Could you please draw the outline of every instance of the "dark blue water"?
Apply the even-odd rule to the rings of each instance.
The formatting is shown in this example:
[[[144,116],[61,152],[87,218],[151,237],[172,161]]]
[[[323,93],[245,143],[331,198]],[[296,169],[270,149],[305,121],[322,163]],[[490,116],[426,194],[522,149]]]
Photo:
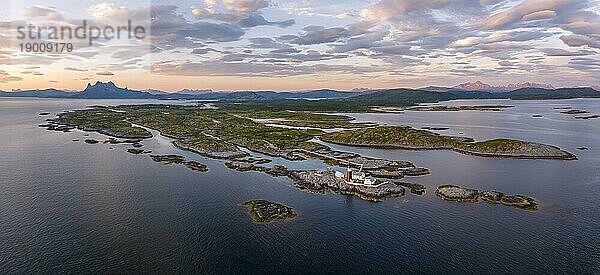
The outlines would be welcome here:
[[[353,197],[305,193],[293,187],[288,179],[272,177],[255,172],[241,173],[226,169],[221,161],[207,159],[174,149],[164,137],[143,142],[146,148],[159,153],[180,153],[209,165],[210,173],[197,174],[181,166],[166,166],[153,162],[146,156],[126,154],[127,145],[91,145],[70,140],[86,138],[82,132],[64,133],[50,132],[36,126],[47,118],[38,116],[41,111],[57,112],[98,104],[110,105],[138,103],[131,101],[95,101],[24,99],[0,99],[0,273],[191,272],[363,273],[370,272],[399,273],[600,273],[600,120],[576,120],[551,108],[558,106],[572,106],[600,114],[600,100],[534,101],[493,101],[494,104],[510,104],[518,107],[502,112],[410,113],[387,115],[357,115],[358,119],[416,126],[449,126],[449,135],[460,132],[478,139],[503,137],[524,139],[557,145],[579,156],[579,161],[523,160],[483,158],[446,151],[418,151],[380,150],[338,147],[372,156],[411,161],[431,169],[432,175],[407,180],[425,184],[429,192],[423,197],[409,195],[381,203],[369,203]],[[496,205],[447,203],[436,198],[432,190],[443,184],[456,184],[468,187],[531,195],[541,202],[540,211],[532,212]],[[249,199],[275,200],[294,207],[300,215],[294,220],[263,225],[255,225],[239,202]],[[319,161],[299,163],[300,167],[322,166]],[[457,101],[449,104],[483,104],[487,101]],[[544,118],[532,119],[531,114],[543,114]],[[588,151],[575,150],[581,146],[589,147]],[[91,134],[92,138],[105,139],[101,135]]]

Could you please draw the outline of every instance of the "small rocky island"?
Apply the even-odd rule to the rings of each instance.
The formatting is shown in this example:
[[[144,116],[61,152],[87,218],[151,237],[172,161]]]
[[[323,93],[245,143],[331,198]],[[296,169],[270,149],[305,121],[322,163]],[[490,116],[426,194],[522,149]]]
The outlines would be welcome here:
[[[600,115],[591,115],[587,116],[577,116],[574,118],[578,119],[582,119],[587,120],[592,119],[596,119],[600,118]]]
[[[500,204],[512,207],[528,210],[537,210],[538,205],[535,199],[521,195],[507,195],[501,192],[493,191],[481,191],[474,189],[465,188],[453,185],[443,185],[438,187],[435,193],[438,197],[444,200],[458,202],[465,202],[474,203],[480,200],[484,201],[490,204]]]
[[[303,190],[316,193],[322,193],[328,190],[332,192],[347,195],[354,195],[368,201],[379,202],[383,201],[389,198],[401,196],[405,194],[405,191],[401,184],[393,182],[383,182],[377,186],[356,185],[350,184],[342,177],[337,177],[333,171],[292,171],[289,176],[294,182],[295,186]]]
[[[186,160],[183,156],[173,155],[151,155],[150,157],[153,161],[165,164],[165,165],[178,164],[182,164],[192,171],[199,172],[201,173],[208,172],[208,168],[206,165],[199,163],[195,161],[190,161]]]
[[[251,217],[257,223],[261,223],[266,224],[278,220],[283,220],[295,218],[297,214],[291,207],[278,203],[265,200],[252,200],[241,203],[241,205],[246,206]]]
[[[470,105],[454,106],[438,105],[433,106],[418,106],[409,108],[406,110],[413,111],[431,111],[435,112],[442,111],[449,111],[453,112],[462,111],[501,111],[508,108],[512,108],[515,106],[503,105]]]
[[[142,149],[132,148],[131,148],[127,149],[127,151],[128,153],[136,155],[143,154],[151,153],[151,151],[146,151]]]
[[[574,115],[579,114],[585,114],[589,113],[588,111],[576,109],[570,109],[566,111],[562,111],[561,113],[564,114]]]

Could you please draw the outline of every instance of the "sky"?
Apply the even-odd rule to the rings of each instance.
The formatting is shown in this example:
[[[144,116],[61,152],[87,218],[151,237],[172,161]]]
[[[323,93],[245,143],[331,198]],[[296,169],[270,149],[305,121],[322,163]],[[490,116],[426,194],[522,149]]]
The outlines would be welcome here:
[[[325,88],[347,90],[358,88],[415,88],[427,86],[453,86],[463,82],[479,80],[497,86],[524,81],[552,84],[556,87],[600,86],[600,0],[250,0],[182,0],[168,1],[150,0],[102,1],[91,0],[63,1],[1,0],[9,2],[8,7],[0,11],[0,90],[56,88],[81,91],[89,82],[110,81],[134,89],[155,89],[170,91],[185,89],[294,91]],[[89,39],[48,37],[48,30],[39,31],[40,37],[19,37],[19,27],[79,27],[84,19],[87,24],[102,27],[139,26],[145,29],[144,37],[94,40],[90,47]],[[47,53],[22,51],[22,46],[42,43],[72,43],[73,52]]]

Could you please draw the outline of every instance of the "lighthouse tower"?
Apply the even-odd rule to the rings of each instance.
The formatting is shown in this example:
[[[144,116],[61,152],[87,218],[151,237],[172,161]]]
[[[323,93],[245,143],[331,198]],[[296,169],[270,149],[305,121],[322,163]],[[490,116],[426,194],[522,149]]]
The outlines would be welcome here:
[[[347,182],[351,182],[352,180],[352,170],[350,166],[350,162],[348,160],[348,164],[346,176],[346,180]]]

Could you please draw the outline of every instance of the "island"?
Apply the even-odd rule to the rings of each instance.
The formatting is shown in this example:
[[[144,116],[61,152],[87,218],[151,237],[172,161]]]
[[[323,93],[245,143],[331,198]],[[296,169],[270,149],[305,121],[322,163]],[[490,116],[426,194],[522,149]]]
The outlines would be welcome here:
[[[531,142],[507,139],[499,139],[477,142],[471,142],[474,140],[461,137],[445,136],[423,130],[418,130],[408,126],[382,126],[380,127],[341,131],[324,134],[320,138],[324,141],[342,145],[387,148],[395,148],[417,150],[423,150],[440,149],[453,150],[462,153],[488,157],[516,158],[525,159],[545,159],[576,160],[576,156],[559,148],[554,146]]]
[[[153,161],[165,164],[166,165],[177,164],[181,164],[185,166],[189,169],[193,171],[203,173],[208,172],[208,168],[206,165],[199,163],[195,161],[190,161],[186,160],[183,156],[173,155],[151,155],[150,157]]]
[[[561,113],[564,114],[574,115],[575,114],[585,114],[589,113],[588,111],[576,109],[570,109],[566,111],[562,111]]]
[[[406,110],[413,111],[450,111],[454,112],[461,111],[501,111],[508,108],[512,108],[515,106],[501,105],[470,105],[454,106],[436,105],[434,106],[419,106],[407,108]]]
[[[151,151],[146,151],[141,149],[131,148],[129,149],[127,149],[127,151],[128,153],[137,155],[140,154],[144,154],[151,153]]]
[[[166,105],[127,105],[106,107],[100,106],[58,114],[56,119],[47,121],[55,127],[73,127],[85,131],[92,131],[111,136],[105,142],[110,144],[131,143],[134,148],[129,153],[147,153],[138,148],[143,140],[153,136],[147,129],[157,130],[161,135],[173,139],[172,143],[177,147],[209,158],[226,160],[225,166],[236,171],[246,172],[250,171],[263,173],[276,177],[289,177],[297,188],[316,193],[330,192],[336,194],[353,195],[369,201],[377,202],[404,195],[407,187],[412,194],[421,195],[425,193],[425,186],[397,180],[430,174],[429,169],[417,166],[410,161],[373,158],[350,152],[335,150],[323,142],[356,146],[426,150],[448,149],[463,153],[489,157],[567,159],[577,159],[574,155],[553,146],[530,142],[504,139],[477,142],[469,137],[446,136],[425,130],[418,130],[408,126],[379,126],[374,123],[357,123],[347,115],[262,108],[249,103],[239,104],[226,103],[217,107]],[[280,165],[269,167],[263,165],[272,161],[258,155],[295,161],[310,159],[322,160],[332,168],[325,171],[313,170],[296,171]],[[150,155],[155,162],[183,165],[192,170],[200,172],[209,171],[205,165],[174,155]],[[353,175],[350,180],[344,174],[349,167]]]
[[[322,193],[327,190],[335,194],[353,195],[367,201],[380,202],[390,198],[404,195],[405,191],[401,184],[387,181],[382,181],[373,185],[359,184],[350,183],[342,177],[338,176],[332,171],[292,171],[288,176],[293,180],[295,185],[301,189],[309,192]]]
[[[246,206],[250,215],[254,222],[262,224],[267,224],[279,220],[284,220],[296,218],[297,214],[293,208],[279,203],[265,200],[250,200],[241,203],[241,205]]]
[[[465,188],[453,185],[443,185],[438,187],[435,193],[438,197],[446,201],[475,203],[481,200],[490,204],[500,204],[521,209],[530,210],[537,210],[538,204],[534,198],[521,195],[515,195],[509,196],[504,193],[495,191],[481,191],[474,189]]]
[[[152,137],[152,134],[143,128],[133,126],[129,123],[125,121],[126,115],[122,112],[116,112],[108,108],[100,106],[97,106],[92,109],[85,112],[69,112],[58,114],[56,119],[47,120],[53,125],[59,125],[73,129],[77,128],[84,131],[96,132],[110,136],[120,138],[136,138],[143,139]]]

